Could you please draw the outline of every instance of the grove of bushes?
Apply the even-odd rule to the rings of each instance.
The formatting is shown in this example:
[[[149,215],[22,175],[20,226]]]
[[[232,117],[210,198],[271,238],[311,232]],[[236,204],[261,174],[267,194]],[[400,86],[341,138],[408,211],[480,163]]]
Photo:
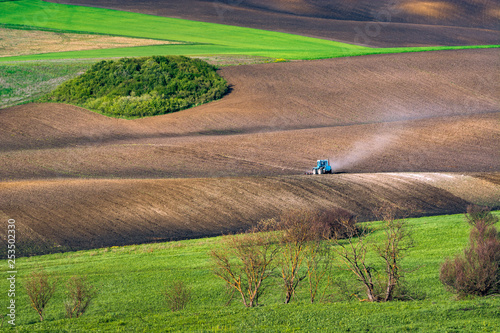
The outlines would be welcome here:
[[[132,118],[159,115],[178,111],[221,98],[228,90],[227,82],[217,74],[215,67],[199,59],[193,59],[181,56],[154,56],[138,58],[124,58],[117,60],[107,60],[98,62],[83,74],[62,84],[52,92],[42,98],[41,102],[58,102],[78,105],[110,116]]]

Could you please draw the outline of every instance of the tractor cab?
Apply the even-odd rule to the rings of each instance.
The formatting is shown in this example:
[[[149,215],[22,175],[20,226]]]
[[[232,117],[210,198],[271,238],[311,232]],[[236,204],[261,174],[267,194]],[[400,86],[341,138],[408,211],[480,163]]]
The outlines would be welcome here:
[[[329,160],[317,160],[317,166],[313,168],[313,174],[325,174],[332,173],[332,168],[329,162]]]

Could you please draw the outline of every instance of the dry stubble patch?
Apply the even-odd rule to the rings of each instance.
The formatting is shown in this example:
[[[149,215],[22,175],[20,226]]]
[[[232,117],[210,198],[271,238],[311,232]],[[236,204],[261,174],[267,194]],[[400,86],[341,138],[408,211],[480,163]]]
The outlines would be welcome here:
[[[31,30],[23,30],[0,28],[0,57],[4,57],[56,52],[77,51],[96,49],[127,47],[170,44],[179,44],[179,42],[174,42],[162,40],[145,39],[103,35],[68,33]]]

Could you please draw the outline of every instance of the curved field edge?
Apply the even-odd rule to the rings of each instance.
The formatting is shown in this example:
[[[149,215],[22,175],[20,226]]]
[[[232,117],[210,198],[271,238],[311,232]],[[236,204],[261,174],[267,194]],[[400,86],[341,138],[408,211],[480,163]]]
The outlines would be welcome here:
[[[345,174],[318,176],[247,177],[229,178],[166,179],[108,179],[28,181],[0,182],[0,215],[3,220],[13,219],[17,221],[18,243],[25,255],[65,250],[73,250],[213,236],[247,229],[261,219],[277,217],[284,211],[300,208],[316,209],[320,210],[340,207],[354,213],[362,221],[373,219],[373,209],[389,204],[394,205],[404,214],[414,216],[447,214],[463,212],[468,203],[486,204],[493,207],[500,207],[500,173],[375,173],[371,174]],[[0,231],[3,238],[6,231]]]
[[[139,2],[132,0],[124,0],[120,1],[112,0],[46,0],[55,3],[74,4],[130,11],[142,13],[153,13],[153,15],[179,17],[189,19],[193,17],[202,17],[204,21],[217,23],[224,21],[236,22],[243,27],[250,21],[257,21],[255,25],[264,26],[265,20],[255,20],[257,15],[265,17],[269,15],[278,18],[279,26],[283,29],[285,18],[293,15],[295,19],[320,19],[326,21],[375,22],[387,25],[393,23],[420,25],[431,25],[469,27],[488,29],[498,29],[498,15],[499,5],[492,1],[486,2],[479,0],[442,0],[437,3],[415,0],[406,0],[396,3],[390,0],[380,0],[376,2],[369,0],[338,0],[320,1],[298,0],[274,0],[270,1],[254,0],[247,0],[236,3],[227,1],[214,3],[201,0],[168,1],[146,0]],[[248,15],[248,20],[241,22],[244,14]],[[196,11],[191,10],[196,6]]]
[[[136,12],[161,16],[216,23],[289,33],[306,36],[376,47],[428,46],[437,45],[484,45],[499,44],[498,33],[485,27],[498,30],[498,22],[490,16],[485,17],[478,13],[476,5],[483,6],[478,0],[466,0],[477,2],[471,8],[465,9],[463,1],[459,6],[464,9],[459,16],[453,15],[453,20],[459,26],[450,26],[450,22],[443,17],[437,18],[426,13],[411,25],[413,21],[408,12],[401,12],[395,7],[388,17],[386,10],[395,3],[390,0],[377,1],[361,0],[351,1],[339,0],[334,4],[330,1],[315,1],[311,8],[312,2],[304,0],[263,2],[262,0],[246,0],[238,3],[216,2],[201,0],[165,1],[146,0],[139,2],[131,0],[118,1],[94,0],[50,0],[49,2],[72,4]],[[417,0],[405,0],[405,2],[420,2],[424,7],[430,3]],[[268,7],[279,3],[280,8],[276,11]],[[398,23],[398,12],[404,23]],[[367,13],[369,17],[360,15],[360,11]],[[481,26],[487,29],[470,28]],[[374,15],[378,18],[370,23]],[[289,10],[282,12],[286,6]],[[449,1],[456,3],[456,0],[444,0]],[[495,15],[494,11],[489,13]],[[304,12],[305,7],[309,8]]]
[[[52,4],[34,0],[0,3],[0,9],[3,13],[0,19],[0,23],[11,24],[19,24],[37,27],[65,30],[74,30],[75,25],[82,31],[134,37],[143,37],[159,39],[166,39],[201,44],[205,44],[202,49],[205,54],[221,49],[235,53],[249,54],[262,52],[269,49],[278,53],[297,52],[305,52],[300,50],[318,49],[325,51],[329,48],[363,49],[364,47],[288,34],[247,28],[169,18],[111,10],[77,6]],[[182,48],[184,54],[190,54],[189,48]],[[208,48],[208,53],[206,44],[211,44]]]
[[[105,9],[48,3],[37,0],[23,0],[12,2],[0,2],[0,9],[3,13],[0,22],[4,24],[18,24],[49,29],[67,30],[74,32],[74,27],[78,26],[80,30],[87,32],[146,38],[173,40],[191,43],[190,45],[178,45],[106,49],[95,51],[85,51],[50,53],[36,55],[2,58],[0,61],[16,61],[42,59],[95,58],[126,57],[157,55],[194,55],[237,54],[292,59],[315,59],[374,54],[411,52],[437,50],[492,47],[496,46],[418,47],[378,49],[278,32],[170,18]]]
[[[406,282],[419,299],[405,302],[369,303],[346,299],[347,293],[337,287],[329,289],[328,294],[333,302],[308,304],[307,299],[307,286],[300,287],[292,304],[283,304],[280,286],[274,283],[262,298],[264,306],[245,310],[237,298],[227,306],[227,295],[223,283],[211,273],[209,251],[220,246],[220,237],[164,243],[112,247],[18,259],[16,263],[18,268],[17,281],[20,285],[33,270],[42,267],[51,275],[59,278],[59,286],[53,299],[48,305],[44,322],[40,323],[36,314],[31,308],[24,288],[19,287],[16,293],[16,332],[49,331],[91,331],[97,328],[103,332],[122,330],[125,326],[129,331],[182,331],[281,332],[294,330],[326,332],[351,331],[398,332],[406,330],[432,332],[455,331],[474,331],[495,332],[498,327],[498,317],[500,313],[500,301],[498,297],[457,299],[439,283],[439,268],[445,257],[454,256],[467,244],[469,227],[461,214],[408,219],[412,229],[415,247],[408,252],[403,264],[407,269]],[[64,296],[63,285],[67,279],[76,274],[87,276],[92,284],[99,286],[100,293],[81,319],[64,319]],[[176,313],[168,310],[163,298],[165,282],[180,279],[191,289],[192,298],[185,310]],[[351,277],[336,267],[331,275],[333,279],[345,282],[351,290]],[[368,227],[374,230],[374,241],[382,236],[382,222],[370,222]],[[8,290],[8,280],[0,279],[0,288]]]

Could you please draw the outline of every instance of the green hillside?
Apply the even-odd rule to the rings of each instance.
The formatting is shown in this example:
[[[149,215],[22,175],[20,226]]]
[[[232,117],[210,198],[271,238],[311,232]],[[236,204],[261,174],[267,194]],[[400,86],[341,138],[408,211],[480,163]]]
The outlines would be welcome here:
[[[408,270],[405,280],[415,300],[384,303],[359,302],[352,294],[357,288],[353,277],[336,264],[331,274],[333,285],[327,291],[327,301],[309,304],[306,284],[301,287],[291,304],[283,304],[283,295],[279,278],[275,277],[260,301],[261,307],[245,309],[237,297],[228,305],[228,294],[222,281],[212,274],[209,250],[220,246],[220,237],[174,242],[116,247],[17,259],[17,273],[16,309],[17,321],[16,332],[50,331],[55,332],[89,332],[99,327],[100,332],[134,331],[267,332],[315,331],[320,332],[354,331],[389,332],[413,331],[418,332],[497,332],[500,325],[500,297],[457,299],[455,295],[447,292],[439,280],[439,268],[444,259],[461,251],[468,242],[469,225],[464,221],[463,215],[450,215],[409,219],[414,235],[415,247],[408,252],[403,264]],[[64,283],[74,274],[86,275],[93,284],[99,287],[100,293],[83,317],[75,319],[64,319]],[[41,266],[51,275],[59,277],[59,286],[46,311],[46,319],[41,324],[36,313],[30,306],[23,286],[29,273]],[[178,312],[171,312],[167,308],[162,294],[167,283],[173,280],[181,280],[191,289],[192,297],[186,308]],[[372,244],[376,245],[383,237],[382,222],[370,222]],[[0,279],[0,289],[8,291],[8,280]],[[1,264],[6,267],[7,261],[2,259]]]
[[[23,0],[0,3],[0,23],[22,25],[71,31],[79,31],[136,37],[171,40],[187,42],[196,45],[169,45],[158,47],[140,47],[129,50],[116,49],[105,52],[66,52],[64,57],[78,58],[87,57],[140,56],[150,54],[247,54],[273,57],[300,58],[309,58],[334,55],[344,52],[359,52],[367,48],[347,44],[282,33],[193,21],[102,9],[78,6],[61,5],[43,2],[39,0]],[[27,59],[31,57],[15,57],[21,59]]]
[[[170,18],[105,9],[48,3],[38,0],[0,1],[0,24],[19,25],[64,31],[94,33],[177,41],[181,41],[188,44],[107,49],[103,50],[77,51],[0,58],[0,61],[17,60],[95,58],[126,57],[161,55],[199,55],[222,54],[238,54],[293,59],[315,59],[368,54],[410,52],[440,49],[450,49],[454,47],[376,49],[337,42],[289,34],[232,26]]]

